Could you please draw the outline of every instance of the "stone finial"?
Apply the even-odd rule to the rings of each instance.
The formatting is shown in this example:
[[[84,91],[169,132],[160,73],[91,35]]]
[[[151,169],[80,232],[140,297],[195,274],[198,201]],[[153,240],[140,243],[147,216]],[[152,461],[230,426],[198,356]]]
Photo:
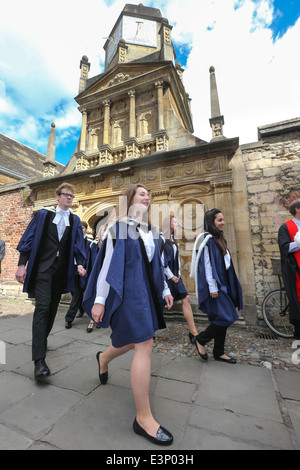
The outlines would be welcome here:
[[[46,159],[44,163],[43,162],[44,168],[43,176],[45,177],[54,176],[55,172],[56,163],[55,162],[55,125],[54,121],[51,125],[51,126],[48,143]]]
[[[90,64],[86,55],[84,55],[81,60],[80,62],[80,66],[81,74],[79,82],[79,88],[78,93],[80,93],[85,90],[86,86],[86,82],[88,78],[88,73],[90,69]]]
[[[55,141],[56,137],[55,132],[55,122],[51,123],[51,127],[49,137],[47,151],[46,161],[54,163],[55,161]]]
[[[224,118],[221,114],[219,100],[216,80],[215,73],[215,69],[212,65],[209,70],[210,74],[210,87],[211,109],[211,115],[210,124],[212,131],[213,136],[211,140],[224,139],[223,132]]]

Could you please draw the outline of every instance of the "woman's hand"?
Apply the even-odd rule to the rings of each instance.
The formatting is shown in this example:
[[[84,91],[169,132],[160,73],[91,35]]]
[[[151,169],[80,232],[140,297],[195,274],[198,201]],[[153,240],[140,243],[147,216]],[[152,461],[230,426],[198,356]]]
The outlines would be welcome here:
[[[165,299],[166,303],[166,308],[169,310],[173,305],[173,298],[171,294],[167,294],[169,295],[166,295],[164,299]]]
[[[96,302],[93,306],[91,311],[93,320],[97,323],[102,321],[105,311],[105,306],[101,304],[97,303]]]
[[[174,275],[171,279],[173,282],[177,284],[179,281],[180,279],[181,278]]]
[[[85,276],[86,272],[87,272],[82,266],[78,266],[78,274],[81,276]]]
[[[216,292],[210,293],[210,296],[213,298],[217,298],[218,296],[218,291]]]

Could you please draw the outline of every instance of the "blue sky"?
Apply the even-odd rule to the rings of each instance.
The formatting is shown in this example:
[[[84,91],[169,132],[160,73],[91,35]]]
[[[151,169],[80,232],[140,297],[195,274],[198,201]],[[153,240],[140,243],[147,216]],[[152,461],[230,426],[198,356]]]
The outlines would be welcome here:
[[[191,99],[195,135],[207,141],[211,140],[209,88],[209,66],[215,66],[221,109],[225,119],[224,131],[225,137],[239,137],[241,144],[257,141],[257,127],[263,125],[300,116],[300,62],[298,58],[297,48],[300,41],[300,0],[184,0],[171,0],[149,1],[143,0],[143,5],[158,8],[173,27],[172,34],[178,60],[184,67],[184,85]],[[91,64],[90,78],[104,71],[104,42],[127,1],[116,0],[85,0],[83,8],[82,0],[53,0],[47,3],[37,0],[11,0],[1,6],[0,29],[0,132],[46,155],[51,122],[56,123],[56,160],[66,165],[74,152],[80,133],[81,117],[74,99],[78,91],[80,58],[86,54]]]

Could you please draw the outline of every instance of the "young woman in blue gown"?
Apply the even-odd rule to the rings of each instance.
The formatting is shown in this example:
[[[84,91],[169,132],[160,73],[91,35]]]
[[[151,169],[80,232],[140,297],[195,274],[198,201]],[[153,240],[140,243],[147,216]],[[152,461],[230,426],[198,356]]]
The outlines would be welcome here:
[[[237,360],[228,356],[224,351],[227,328],[238,319],[237,309],[241,310],[243,306],[242,291],[240,284],[235,272],[230,253],[227,247],[227,243],[223,234],[223,228],[225,223],[223,213],[217,208],[207,211],[204,218],[204,227],[205,233],[198,236],[195,243],[192,262],[191,277],[195,277],[199,309],[207,315],[210,323],[208,327],[193,339],[193,341],[199,354],[204,360],[208,359],[205,346],[209,341],[214,340],[213,356],[215,360],[235,364]]]
[[[131,367],[131,382],[137,413],[133,425],[134,432],[159,445],[170,445],[173,441],[172,435],[155,420],[150,407],[149,392],[153,340],[156,330],[165,327],[163,316],[164,301],[167,308],[171,308],[173,299],[164,280],[164,274],[160,256],[162,240],[157,231],[148,224],[150,201],[147,189],[141,185],[134,185],[127,190],[121,199],[115,223],[110,225],[107,236],[102,244],[87,287],[84,303],[85,309],[97,324],[103,327],[111,327],[112,332],[111,337],[112,343],[105,352],[97,352],[100,383],[105,384],[108,379],[108,365],[115,358],[134,348],[134,355]]]

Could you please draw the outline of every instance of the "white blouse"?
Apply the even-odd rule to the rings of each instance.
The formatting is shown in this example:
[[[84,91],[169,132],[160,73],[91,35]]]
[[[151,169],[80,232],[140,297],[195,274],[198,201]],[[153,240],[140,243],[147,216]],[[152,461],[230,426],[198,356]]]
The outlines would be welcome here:
[[[206,280],[208,284],[210,293],[213,293],[218,292],[217,282],[216,281],[212,276],[212,268],[209,255],[209,250],[207,246],[205,246],[204,251],[205,271],[206,276]],[[225,253],[224,258],[226,270],[228,270],[231,264],[231,259],[229,251],[227,250],[226,255]]]
[[[114,249],[112,237],[109,231],[107,239],[106,251],[102,267],[99,274],[96,287],[96,297],[94,303],[98,303],[104,305],[108,296],[109,292],[110,286],[106,280],[107,275],[111,261]],[[155,246],[152,231],[146,232],[143,230],[138,229],[145,246],[146,252],[149,262],[151,262],[154,256],[155,250]],[[166,282],[164,280],[164,285],[163,298],[170,293],[169,289]]]

